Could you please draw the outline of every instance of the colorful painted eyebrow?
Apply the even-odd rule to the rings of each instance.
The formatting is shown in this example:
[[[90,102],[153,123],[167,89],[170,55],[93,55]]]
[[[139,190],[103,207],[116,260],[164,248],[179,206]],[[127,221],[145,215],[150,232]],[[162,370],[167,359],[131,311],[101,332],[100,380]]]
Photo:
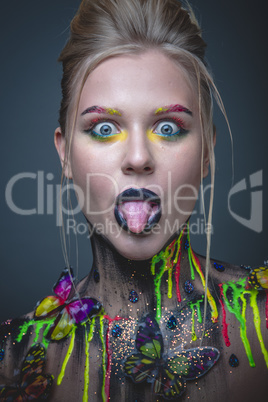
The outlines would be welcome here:
[[[116,115],[121,116],[121,114],[118,110],[111,108],[106,108],[98,106],[93,106],[88,108],[81,113],[81,116],[84,116],[85,114],[92,113],[103,114]]]
[[[155,112],[155,115],[159,115],[165,113],[178,112],[182,112],[186,113],[190,115],[192,115],[192,113],[190,110],[183,106],[178,104],[174,104],[176,105],[171,105],[158,108]]]

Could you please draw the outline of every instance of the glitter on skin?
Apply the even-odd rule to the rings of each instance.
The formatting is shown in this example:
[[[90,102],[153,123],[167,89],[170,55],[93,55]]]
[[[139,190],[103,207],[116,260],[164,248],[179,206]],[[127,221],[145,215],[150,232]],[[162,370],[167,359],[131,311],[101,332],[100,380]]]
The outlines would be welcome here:
[[[95,327],[95,316],[91,321],[89,333],[88,336],[86,330],[85,331],[85,349],[86,359],[85,363],[84,380],[84,387],[83,398],[83,402],[88,402],[88,398],[89,380],[89,345],[93,338],[94,331]],[[84,325],[85,327],[87,326],[85,325]]]
[[[224,298],[225,303],[229,311],[235,315],[240,324],[240,336],[244,345],[245,350],[251,367],[255,367],[255,363],[252,354],[250,345],[247,337],[246,316],[245,318],[246,304],[246,300],[243,295],[245,291],[245,285],[246,279],[241,279],[235,283],[231,281],[223,284],[222,286]],[[228,300],[227,293],[228,290],[231,290],[233,298],[232,303]],[[239,298],[242,302],[242,313],[240,310],[241,308],[239,302]]]
[[[110,401],[110,383],[111,371],[112,351],[110,344],[109,337],[110,337],[111,327],[114,321],[118,321],[124,319],[121,317],[117,316],[113,319],[107,315],[102,316],[108,320],[108,328],[106,334],[106,346],[107,362],[105,380],[105,393],[108,401],[109,399]]]
[[[204,296],[202,296],[202,298],[193,302],[188,302],[188,304],[192,311],[192,340],[196,342],[197,338],[195,331],[195,308],[196,306],[197,315],[197,319],[199,323],[202,323],[202,316],[201,312],[200,303],[203,302]]]
[[[228,334],[228,325],[226,321],[226,313],[223,301],[224,296],[222,286],[222,284],[219,284],[220,292],[220,297],[219,301],[221,305],[222,309],[222,333],[224,340],[226,346],[228,347],[231,345]]]
[[[63,379],[65,374],[65,370],[69,360],[72,354],[74,346],[75,336],[75,332],[76,328],[75,325],[71,331],[71,338],[70,342],[66,355],[64,359],[60,373],[57,379],[57,385],[61,385],[61,383]]]
[[[176,105],[172,105],[161,107],[160,107],[155,111],[155,115],[157,115],[174,112],[182,112],[186,113],[190,115],[192,115],[192,112],[188,109],[185,107],[178,104],[174,104]]]
[[[105,391],[106,379],[107,370],[106,367],[106,348],[104,338],[104,323],[103,325],[104,316],[100,316],[100,336],[102,347],[102,368],[103,374],[102,391],[101,393],[103,402],[106,402],[108,399]]]

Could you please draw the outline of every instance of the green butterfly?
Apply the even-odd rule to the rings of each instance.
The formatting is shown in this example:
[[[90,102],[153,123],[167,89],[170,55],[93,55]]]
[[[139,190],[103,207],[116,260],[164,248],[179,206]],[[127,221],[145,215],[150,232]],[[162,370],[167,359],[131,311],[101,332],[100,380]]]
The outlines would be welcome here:
[[[139,352],[130,356],[126,359],[124,367],[126,375],[132,378],[135,383],[139,383],[146,381],[152,384],[152,389],[154,393],[162,396],[167,399],[177,398],[181,396],[186,388],[186,381],[191,380],[195,380],[208,372],[218,360],[220,353],[216,348],[210,347],[200,347],[186,350],[181,352],[172,358],[163,358],[163,338],[158,324],[155,319],[147,315],[139,327],[136,338],[136,348]]]

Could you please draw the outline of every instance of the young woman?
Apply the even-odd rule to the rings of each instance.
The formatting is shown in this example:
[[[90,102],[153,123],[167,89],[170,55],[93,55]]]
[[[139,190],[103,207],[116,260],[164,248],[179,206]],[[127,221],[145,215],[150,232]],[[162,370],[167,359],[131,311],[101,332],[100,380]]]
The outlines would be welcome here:
[[[74,286],[71,267],[66,268],[53,288],[54,294],[41,300],[34,311],[18,320],[8,321],[1,326],[2,358],[0,369],[2,387],[0,395],[1,400],[27,400],[47,398],[53,401],[110,401],[212,400],[263,400],[268,361],[265,311],[267,272],[265,266],[254,270],[209,260],[211,232],[207,231],[207,258],[195,254],[191,246],[189,219],[194,208],[200,185],[210,171],[213,185],[215,172],[214,151],[216,136],[212,118],[212,97],[213,93],[224,113],[219,95],[204,62],[205,43],[192,13],[183,8],[177,0],[101,0],[83,2],[71,25],[71,36],[60,57],[63,67],[62,92],[63,96],[58,127],[55,132],[55,143],[62,164],[64,177],[73,181],[79,203],[87,221],[93,249],[93,269],[85,279]],[[213,200],[212,194],[207,222],[210,229]]]

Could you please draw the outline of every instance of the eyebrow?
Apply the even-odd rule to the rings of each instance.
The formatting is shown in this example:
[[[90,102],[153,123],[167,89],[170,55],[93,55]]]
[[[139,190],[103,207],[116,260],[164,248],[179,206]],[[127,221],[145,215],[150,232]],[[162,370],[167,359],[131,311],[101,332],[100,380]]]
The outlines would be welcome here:
[[[116,115],[120,116],[122,115],[121,112],[115,109],[111,108],[107,108],[99,106],[93,106],[84,110],[81,114],[81,116],[83,116],[89,113],[106,114],[112,115]]]
[[[183,112],[187,114],[192,115],[192,113],[190,110],[183,106],[178,104],[173,104],[175,105],[163,106],[165,107],[160,107],[155,111],[155,115],[158,115],[166,113],[177,112]]]

